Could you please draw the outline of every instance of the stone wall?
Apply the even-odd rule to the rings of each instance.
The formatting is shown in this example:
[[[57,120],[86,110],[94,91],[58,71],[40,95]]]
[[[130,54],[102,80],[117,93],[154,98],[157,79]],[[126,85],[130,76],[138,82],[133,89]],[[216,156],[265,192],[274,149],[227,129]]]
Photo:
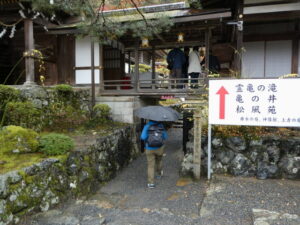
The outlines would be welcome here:
[[[271,135],[273,136],[264,136],[251,140],[247,140],[242,137],[212,137],[212,173],[226,173],[238,176],[255,176],[260,179],[273,178],[277,178],[300,179],[300,137],[290,137],[290,138]],[[181,172],[184,175],[188,175],[192,174],[193,168],[193,136],[192,138],[193,128],[190,132],[190,140],[187,144],[187,153],[184,158],[182,163]],[[207,136],[202,136],[202,169],[203,174],[207,172]]]
[[[38,108],[46,107],[50,105],[51,103],[57,99],[57,97],[53,88],[48,87],[34,86],[30,86],[23,85],[19,86],[13,86],[21,91],[21,96],[30,101]],[[79,104],[82,110],[90,111],[91,105],[90,89],[76,88],[72,88],[74,89],[74,93],[70,97],[69,95],[70,101],[78,101]]]
[[[100,183],[108,180],[115,176],[117,171],[129,164],[130,161],[135,158],[138,153],[136,146],[133,141],[134,128],[132,126],[117,130],[112,134],[106,137],[96,138],[95,144],[85,148],[71,152],[65,159],[47,159],[39,163],[23,169],[19,171],[14,171],[6,174],[0,175],[0,225],[4,225],[17,223],[23,216],[31,212],[40,211],[46,211],[55,205],[68,198],[80,195],[85,195],[92,191]]]

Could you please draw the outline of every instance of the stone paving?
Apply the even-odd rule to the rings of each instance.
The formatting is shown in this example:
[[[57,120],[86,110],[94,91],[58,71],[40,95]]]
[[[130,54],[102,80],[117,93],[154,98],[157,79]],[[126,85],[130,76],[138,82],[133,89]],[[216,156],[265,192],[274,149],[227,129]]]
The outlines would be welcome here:
[[[166,153],[164,159],[164,178],[155,181],[157,185],[155,189],[147,189],[146,184],[146,158],[144,154],[118,174],[116,178],[100,187],[96,193],[89,197],[71,200],[47,212],[36,214],[21,221],[20,225],[142,225],[240,225],[276,225],[291,225],[300,224],[299,220],[300,210],[300,182],[289,180],[258,180],[254,178],[248,178],[223,176],[216,176],[209,182],[204,178],[196,182],[187,178],[180,178],[178,173],[182,156],[180,149],[181,141],[181,129],[175,129],[169,132],[170,138],[166,145]],[[265,211],[269,211],[277,216],[277,220],[272,220],[273,216],[268,216]],[[258,211],[263,213],[257,214]]]

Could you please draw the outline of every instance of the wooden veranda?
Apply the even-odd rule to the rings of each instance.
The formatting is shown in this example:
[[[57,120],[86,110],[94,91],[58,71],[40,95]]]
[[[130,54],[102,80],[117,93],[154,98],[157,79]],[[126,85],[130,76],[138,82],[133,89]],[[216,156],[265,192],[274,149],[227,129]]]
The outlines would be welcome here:
[[[206,78],[203,72],[202,77],[193,79],[183,78],[177,79],[173,78],[161,79],[154,79],[133,81],[115,80],[104,80],[103,84],[101,85],[100,94],[104,96],[120,96],[124,95],[133,96],[168,96],[176,96],[200,94],[205,93],[206,82]],[[193,81],[197,83],[196,85],[190,82]]]
[[[139,39],[128,35],[121,38],[120,42],[124,44],[123,57],[129,59],[133,59],[134,71],[131,75],[130,79],[124,80],[124,71],[120,70],[118,76],[109,76],[110,72],[107,68],[104,47],[100,45],[100,56],[105,56],[100,59],[99,67],[92,65],[91,70],[99,69],[100,80],[99,85],[100,95],[105,96],[120,96],[124,95],[149,96],[175,96],[185,96],[191,94],[200,94],[205,92],[205,87],[207,84],[210,46],[212,41],[212,35],[220,37],[224,29],[222,25],[225,20],[231,18],[232,14],[230,9],[191,11],[190,8],[176,11],[172,17],[174,24],[170,31],[155,35],[149,42],[149,47],[142,47]],[[177,47],[186,47],[191,48],[195,46],[203,47],[205,50],[205,68],[201,74],[197,79],[180,78],[176,79],[171,77],[158,77],[155,68],[156,56],[155,52],[161,50],[168,50]],[[141,79],[139,72],[139,54],[146,51],[150,53],[151,57],[151,77],[146,79]],[[184,32],[184,42],[180,43],[176,40],[179,32]],[[95,90],[95,83],[92,83],[92,90]],[[124,68],[125,60],[121,60],[124,64],[119,67]],[[91,59],[95,58],[92,54]],[[114,60],[112,57],[108,60]]]

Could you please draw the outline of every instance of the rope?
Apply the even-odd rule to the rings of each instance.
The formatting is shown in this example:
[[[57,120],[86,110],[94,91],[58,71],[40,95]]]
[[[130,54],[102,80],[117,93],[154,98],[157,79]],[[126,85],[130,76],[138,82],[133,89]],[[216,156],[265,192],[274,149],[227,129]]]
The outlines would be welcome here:
[[[22,19],[19,19],[16,23],[10,24],[6,24],[0,21],[0,25],[3,26],[8,27],[12,27],[16,25],[22,21],[23,21],[23,17]]]

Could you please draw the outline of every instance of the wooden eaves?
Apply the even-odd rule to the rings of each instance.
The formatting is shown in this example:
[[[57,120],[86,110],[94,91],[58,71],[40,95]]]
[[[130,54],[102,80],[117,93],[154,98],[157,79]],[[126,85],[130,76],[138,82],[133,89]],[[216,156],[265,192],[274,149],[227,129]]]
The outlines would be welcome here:
[[[193,12],[186,10],[174,10],[170,15],[173,21],[175,26],[171,28],[170,32],[167,34],[160,34],[153,39],[152,43],[154,43],[157,49],[164,49],[170,47],[174,47],[175,43],[177,46],[176,40],[172,41],[166,36],[171,34],[176,36],[178,32],[190,31],[192,28],[195,37],[195,41],[190,40],[186,40],[185,43],[189,42],[188,45],[192,46],[199,43],[199,35],[196,33],[202,32],[209,27],[219,26],[221,22],[225,19],[229,19],[233,16],[230,9],[206,10],[202,10],[197,12]],[[67,24],[48,27],[50,34],[76,34],[80,32],[77,28],[79,23],[77,22],[71,24]],[[121,40],[125,45],[126,50],[133,50],[136,43],[135,39],[129,35],[121,38]],[[123,17],[122,22],[126,22]],[[117,19],[121,22],[121,18]],[[152,18],[149,15],[148,18]],[[152,48],[150,46],[149,50]],[[126,18],[129,19],[129,17]]]

